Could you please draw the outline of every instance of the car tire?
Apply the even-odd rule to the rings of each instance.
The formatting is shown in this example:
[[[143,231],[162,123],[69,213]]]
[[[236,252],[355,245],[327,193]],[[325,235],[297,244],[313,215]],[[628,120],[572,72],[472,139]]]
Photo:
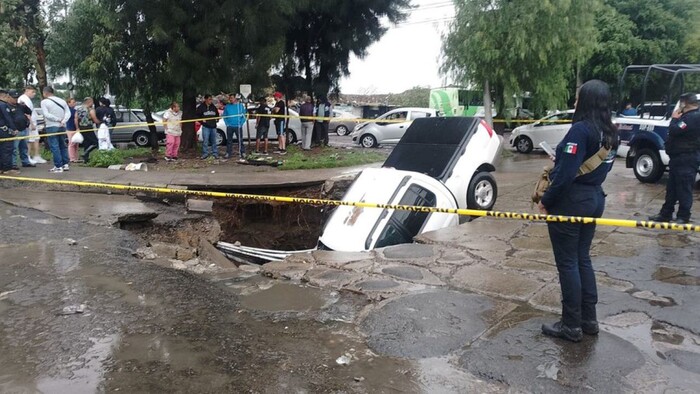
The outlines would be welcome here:
[[[226,146],[227,141],[226,134],[223,130],[217,129],[216,132],[217,132],[216,141],[217,146]]]
[[[361,136],[360,141],[360,145],[365,148],[374,148],[378,146],[376,138],[373,135],[369,134],[365,134]]]
[[[635,157],[633,167],[636,178],[643,183],[655,183],[659,181],[663,175],[664,169],[659,153],[657,151],[646,148],[638,151]]]
[[[344,125],[339,125],[336,129],[335,131],[338,136],[344,136],[348,134],[349,133],[349,129]]]
[[[498,191],[495,179],[489,172],[478,172],[472,179],[469,185],[467,193],[467,206],[469,209],[482,210],[487,211],[492,209],[496,201]]]
[[[524,136],[519,136],[515,142],[515,146],[517,151],[521,153],[527,154],[531,152],[533,149],[533,144],[532,140],[528,137]]]
[[[291,129],[286,129],[285,133],[286,139],[286,144],[288,145],[292,145],[296,143],[298,139],[296,133]]]
[[[150,146],[150,141],[149,134],[145,131],[138,131],[134,133],[132,138],[137,147],[146,147]]]

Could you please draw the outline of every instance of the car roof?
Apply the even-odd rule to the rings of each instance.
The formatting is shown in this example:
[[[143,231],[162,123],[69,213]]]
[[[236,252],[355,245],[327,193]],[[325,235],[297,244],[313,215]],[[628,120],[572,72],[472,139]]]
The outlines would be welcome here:
[[[432,108],[414,107],[400,107],[402,108],[398,108],[392,109],[393,110],[386,112],[407,111],[417,111],[432,112],[436,112],[436,110]]]

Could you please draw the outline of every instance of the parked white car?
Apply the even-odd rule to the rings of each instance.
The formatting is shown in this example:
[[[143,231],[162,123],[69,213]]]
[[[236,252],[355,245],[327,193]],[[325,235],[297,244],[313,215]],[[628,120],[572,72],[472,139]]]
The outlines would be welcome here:
[[[351,136],[353,141],[365,148],[371,148],[376,147],[382,144],[395,144],[399,142],[408,128],[410,127],[413,120],[428,117],[436,117],[436,110],[428,108],[399,108],[390,111],[380,116],[375,121],[362,123],[356,126]]]
[[[418,119],[409,129],[381,168],[364,170],[356,179],[344,197],[343,201],[442,208],[466,208],[484,210],[491,210],[497,198],[497,186],[492,174],[501,154],[502,140],[482,119],[466,117]],[[331,215],[325,225],[319,241],[319,249],[343,251],[360,251],[412,242],[414,237],[422,233],[456,225],[466,218],[454,214],[345,206],[338,206]]]
[[[554,148],[559,144],[571,127],[571,123],[575,111],[574,109],[555,113],[547,116],[534,123],[521,126],[514,129],[511,135],[509,143],[519,152],[524,153],[529,153],[534,149],[539,148],[540,143],[545,142]]]
[[[298,112],[288,108],[289,115],[292,117],[288,119],[288,123],[286,129],[287,144],[295,144],[301,137],[301,123]],[[226,145],[226,126],[223,119],[219,119],[217,123],[217,145],[221,146]],[[250,132],[250,139],[254,140],[256,136],[255,115],[250,112],[254,109],[249,107],[249,117],[248,124]],[[268,131],[268,137],[270,141],[277,141],[277,135],[274,123],[274,118],[270,118],[270,127]],[[244,125],[243,130],[243,134],[246,140],[248,139],[248,128]],[[201,128],[197,132],[197,137],[200,142],[202,141]]]

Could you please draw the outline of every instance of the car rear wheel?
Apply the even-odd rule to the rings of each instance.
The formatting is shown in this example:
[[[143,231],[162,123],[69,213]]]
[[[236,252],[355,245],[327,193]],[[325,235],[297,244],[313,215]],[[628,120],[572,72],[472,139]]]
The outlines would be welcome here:
[[[227,141],[226,134],[225,132],[219,129],[217,129],[216,132],[217,133],[216,138],[216,142],[217,146],[225,146]]]
[[[370,134],[366,134],[361,137],[360,142],[362,147],[367,148],[373,148],[378,146],[377,141],[375,137]]]
[[[347,127],[344,125],[339,125],[336,129],[336,134],[339,136],[343,136],[347,135],[349,131]]]
[[[297,142],[297,136],[295,132],[291,129],[286,129],[286,134],[285,132],[286,138],[286,143],[287,145],[291,145]]]
[[[479,172],[471,180],[467,193],[467,205],[469,209],[484,210],[491,210],[496,202],[497,194],[497,186],[494,178],[489,172]]]
[[[133,136],[133,140],[136,145],[140,147],[146,147],[150,145],[150,141],[148,133],[144,131],[137,131]]]
[[[635,157],[633,168],[636,178],[643,183],[655,183],[659,181],[663,175],[664,169],[658,152],[651,149],[640,149]]]
[[[533,149],[533,144],[532,140],[528,137],[524,136],[521,136],[516,140],[515,145],[518,152],[526,154],[531,152]]]

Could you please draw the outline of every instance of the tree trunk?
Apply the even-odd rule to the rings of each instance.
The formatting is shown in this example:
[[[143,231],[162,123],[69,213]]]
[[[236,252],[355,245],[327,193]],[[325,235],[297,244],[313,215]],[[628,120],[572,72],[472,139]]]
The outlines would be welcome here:
[[[183,115],[183,120],[196,119],[196,91],[193,89],[188,87],[184,87],[182,93],[183,101],[182,105]],[[187,122],[182,124],[182,135],[180,147],[185,152],[190,152],[197,148],[197,138],[194,123],[192,122]]]
[[[492,128],[493,126],[492,105],[492,101],[490,89],[490,85],[488,80],[484,80],[484,100],[485,120]]]
[[[34,50],[36,57],[36,76],[38,83],[38,88],[40,92],[48,85],[47,71],[46,66],[46,52],[44,46],[44,41],[43,37],[34,42]]]

